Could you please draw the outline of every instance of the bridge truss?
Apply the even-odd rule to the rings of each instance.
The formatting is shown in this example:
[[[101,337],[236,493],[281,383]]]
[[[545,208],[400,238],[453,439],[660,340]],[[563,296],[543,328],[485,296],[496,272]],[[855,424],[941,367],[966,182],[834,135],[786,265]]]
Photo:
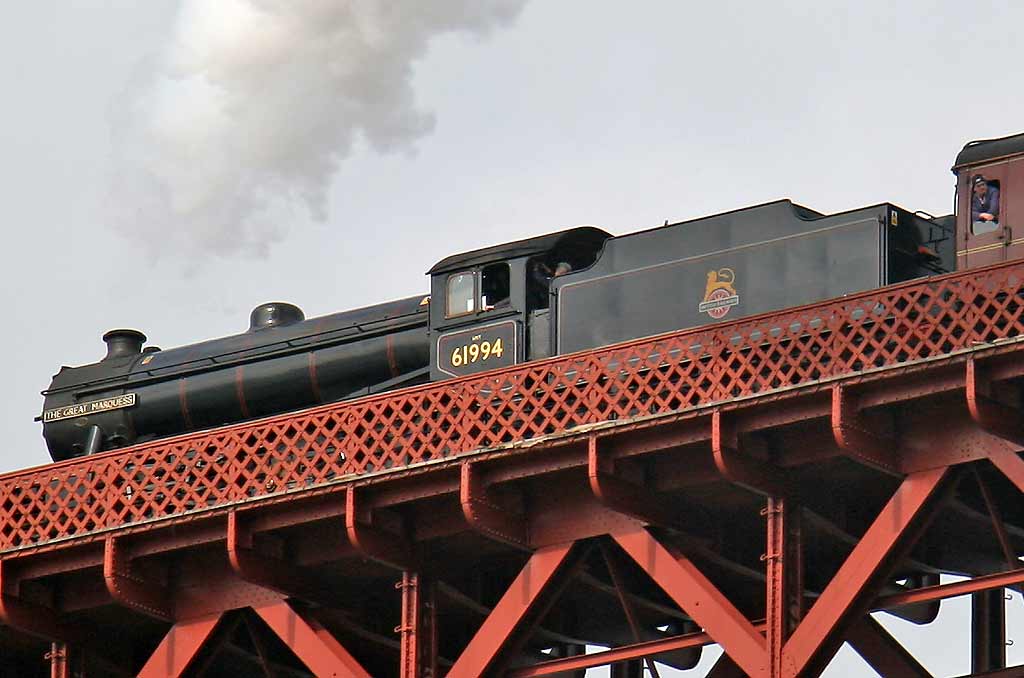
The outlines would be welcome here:
[[[1024,264],[1013,263],[910,283],[831,301],[208,431],[0,476],[0,664],[6,676],[337,676],[390,678],[583,676],[593,666],[611,665],[614,678],[696,666],[703,647],[716,642],[725,652],[706,676],[776,678],[818,675],[845,641],[883,676],[918,678],[933,675],[869,614],[881,610],[927,625],[945,598],[970,594],[974,613],[967,624],[975,675],[1020,676],[1024,668],[1006,668],[1004,589],[1024,587],[1024,459],[1024,414],[1020,388],[1024,374]]]

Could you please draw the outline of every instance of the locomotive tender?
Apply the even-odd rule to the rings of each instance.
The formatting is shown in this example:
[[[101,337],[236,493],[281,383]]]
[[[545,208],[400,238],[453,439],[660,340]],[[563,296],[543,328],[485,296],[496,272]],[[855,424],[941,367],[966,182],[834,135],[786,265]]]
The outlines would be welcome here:
[[[61,368],[44,394],[43,434],[54,461],[433,380],[441,380],[645,336],[717,322],[831,298],[933,274],[985,265],[1024,255],[1024,237],[1013,238],[1012,224],[1024,211],[1024,133],[999,139],[971,142],[959,154],[952,170],[958,179],[954,214],[942,217],[914,214],[887,202],[829,216],[783,200],[616,237],[594,227],[581,227],[447,257],[430,269],[430,294],[306,320],[298,307],[282,303],[262,304],[251,313],[249,330],[237,335],[168,350],[144,347],[145,335],[133,330],[113,330],[104,335],[108,354],[95,364]],[[999,193],[999,219],[979,229],[971,220],[972,182],[979,176]]]

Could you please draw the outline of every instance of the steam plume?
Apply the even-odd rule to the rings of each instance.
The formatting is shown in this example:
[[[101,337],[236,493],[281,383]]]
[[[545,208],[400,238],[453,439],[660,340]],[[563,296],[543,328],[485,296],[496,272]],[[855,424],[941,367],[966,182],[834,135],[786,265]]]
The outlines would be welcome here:
[[[380,152],[411,150],[415,141],[433,130],[434,116],[417,108],[411,83],[412,63],[427,51],[431,38],[454,30],[483,35],[514,20],[526,0],[187,0],[180,11],[173,41],[155,58],[113,113],[115,149],[114,204],[116,226],[161,251],[261,254],[286,232],[288,222],[305,213],[320,221],[326,218],[326,194],[332,174],[359,136]]]

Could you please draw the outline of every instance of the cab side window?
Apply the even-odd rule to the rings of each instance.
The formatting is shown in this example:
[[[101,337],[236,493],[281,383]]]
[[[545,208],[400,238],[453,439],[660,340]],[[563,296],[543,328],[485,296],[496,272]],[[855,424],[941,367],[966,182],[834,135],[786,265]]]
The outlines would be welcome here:
[[[485,266],[481,272],[481,295],[480,306],[481,310],[487,310],[508,305],[510,301],[510,269],[507,263],[502,262]]]
[[[446,317],[455,317],[476,312],[476,275],[472,272],[463,272],[450,275],[447,282]]]
[[[978,174],[971,179],[971,234],[980,235],[998,230],[1000,219],[1000,180]]]

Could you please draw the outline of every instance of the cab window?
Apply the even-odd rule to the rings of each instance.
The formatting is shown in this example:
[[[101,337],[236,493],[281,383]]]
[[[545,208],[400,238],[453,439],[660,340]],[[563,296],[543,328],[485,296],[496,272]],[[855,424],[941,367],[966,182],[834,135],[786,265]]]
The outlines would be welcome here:
[[[978,174],[971,180],[971,233],[976,236],[994,232],[1000,229],[1000,180]]]
[[[447,282],[446,317],[454,317],[469,314],[476,311],[475,277],[474,273],[469,271],[450,275]]]
[[[501,262],[485,266],[481,271],[481,292],[480,309],[485,310],[506,306],[510,303],[510,273],[509,264]]]

